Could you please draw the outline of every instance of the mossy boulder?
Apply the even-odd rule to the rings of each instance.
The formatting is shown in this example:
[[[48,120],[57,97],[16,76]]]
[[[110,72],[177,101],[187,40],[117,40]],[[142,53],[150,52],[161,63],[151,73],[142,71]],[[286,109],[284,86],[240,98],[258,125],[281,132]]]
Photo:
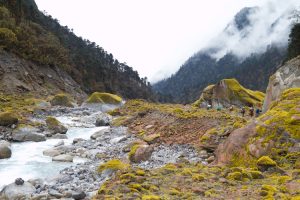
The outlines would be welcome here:
[[[194,105],[203,107],[209,104],[216,108],[221,106],[225,107],[229,107],[230,105],[243,106],[251,106],[262,105],[264,98],[264,93],[257,91],[253,91],[249,89],[244,88],[236,79],[223,79],[218,83],[214,85],[210,85],[204,89],[198,101],[195,102]]]
[[[93,103],[110,104],[120,104],[122,102],[122,98],[114,94],[106,93],[95,92],[91,94],[87,100],[86,103]]]
[[[257,164],[258,168],[263,171],[264,171],[270,168],[275,167],[277,166],[276,162],[269,157],[267,156],[262,156],[262,157],[258,159]]]
[[[59,106],[70,107],[74,107],[73,103],[72,102],[70,97],[66,94],[59,94],[55,95],[50,101],[50,104],[53,106]]]
[[[0,113],[0,126],[10,126],[14,124],[17,124],[18,122],[18,118],[14,113],[10,112],[4,112]]]
[[[153,151],[154,150],[152,146],[151,146],[147,144],[140,143],[132,145],[131,149],[128,155],[130,161],[136,163],[140,163],[140,162],[148,160],[151,156]]]
[[[113,171],[124,170],[131,166],[130,165],[125,163],[120,160],[116,159],[112,159],[114,160],[111,160],[103,164],[98,167],[98,172],[101,173],[105,171],[106,170],[111,170]]]
[[[59,133],[60,134],[64,134],[69,130],[59,122],[56,118],[49,116],[46,120],[46,124],[52,135],[55,134]]]

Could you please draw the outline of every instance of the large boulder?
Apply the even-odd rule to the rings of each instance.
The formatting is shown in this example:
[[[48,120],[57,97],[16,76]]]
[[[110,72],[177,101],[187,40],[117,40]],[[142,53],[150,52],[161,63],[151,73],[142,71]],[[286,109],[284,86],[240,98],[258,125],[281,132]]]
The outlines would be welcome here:
[[[107,93],[94,92],[94,93],[90,95],[86,102],[87,103],[93,103],[110,104],[120,104],[122,102],[122,98],[118,96],[113,94]]]
[[[46,122],[47,126],[51,133],[53,135],[58,133],[59,134],[64,134],[69,130],[59,122],[56,118],[52,117],[47,117]]]
[[[270,109],[256,120],[245,126],[232,132],[226,140],[225,142],[219,145],[215,153],[217,158],[216,161],[219,164],[226,164],[230,163],[251,165],[256,160],[263,156],[270,156],[274,161],[280,165],[291,166],[295,165],[295,161],[300,155],[299,151],[300,133],[300,88],[292,88],[284,91],[278,100],[272,103]]]
[[[0,126],[10,126],[14,124],[17,124],[18,122],[18,117],[14,114],[10,112],[4,112],[0,113]]]
[[[69,96],[65,94],[58,94],[54,96],[50,101],[51,105],[54,106],[59,106],[70,107],[74,107],[74,106]]]
[[[10,158],[12,153],[10,146],[10,143],[9,143],[5,141],[0,141],[0,159]]]
[[[223,79],[218,83],[214,85],[210,85],[204,89],[199,99],[193,104],[196,106],[205,106],[208,104],[212,105],[215,108],[220,107],[218,106],[228,107],[232,105],[241,106],[254,106],[261,105],[264,99],[264,93],[257,91],[253,91],[249,89],[244,88],[236,79]]]
[[[270,77],[263,106],[263,112],[265,112],[269,109],[272,102],[278,100],[283,92],[285,90],[289,88],[295,88],[300,87],[300,56],[297,57],[291,60],[278,69],[275,74]]]
[[[102,137],[110,132],[110,128],[105,128],[103,129],[99,131],[98,131],[90,136],[91,139],[95,140],[100,137]]]
[[[134,163],[140,163],[140,162],[148,160],[151,156],[153,151],[154,151],[154,148],[146,143],[137,143],[132,146],[130,151],[128,155],[129,155],[129,160]]]
[[[13,140],[19,142],[32,141],[36,142],[45,141],[46,139],[45,135],[41,134],[38,129],[30,126],[20,126],[22,127],[18,127],[17,129],[13,131],[12,136]]]
[[[28,182],[24,182],[24,183],[18,185],[15,183],[10,184],[4,187],[2,191],[0,193],[0,199],[7,200],[13,200],[28,199],[36,192],[36,188]]]

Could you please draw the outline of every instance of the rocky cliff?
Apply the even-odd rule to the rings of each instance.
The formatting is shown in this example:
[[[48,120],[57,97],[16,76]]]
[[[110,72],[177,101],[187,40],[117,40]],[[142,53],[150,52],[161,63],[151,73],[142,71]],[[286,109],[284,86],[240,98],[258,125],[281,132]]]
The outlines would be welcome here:
[[[266,112],[270,107],[272,102],[278,100],[283,91],[288,88],[293,88],[300,87],[300,56],[297,57],[291,60],[286,63],[276,71],[276,73],[270,77],[269,82],[266,93],[266,96],[263,107],[263,111]]]

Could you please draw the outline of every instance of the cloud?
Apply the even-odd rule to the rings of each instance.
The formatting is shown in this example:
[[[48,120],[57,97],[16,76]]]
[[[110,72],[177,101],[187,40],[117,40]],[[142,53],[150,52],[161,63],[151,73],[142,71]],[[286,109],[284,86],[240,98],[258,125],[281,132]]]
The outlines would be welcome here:
[[[295,10],[299,9],[300,1],[294,0],[287,0],[283,1],[269,1],[264,5],[260,7],[245,8],[238,13],[235,18],[225,29],[219,36],[210,42],[206,49],[212,51],[211,56],[214,58],[219,59],[229,53],[231,53],[242,59],[252,54],[265,52],[269,45],[286,46],[288,42],[288,38],[291,26],[294,21]]]

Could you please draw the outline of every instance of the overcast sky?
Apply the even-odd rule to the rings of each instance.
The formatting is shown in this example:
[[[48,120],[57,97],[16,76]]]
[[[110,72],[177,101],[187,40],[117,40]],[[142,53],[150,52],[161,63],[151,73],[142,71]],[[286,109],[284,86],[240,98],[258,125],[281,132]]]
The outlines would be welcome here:
[[[263,4],[266,0],[154,0],[36,0],[39,9],[46,12],[59,20],[61,24],[73,29],[76,34],[96,43],[110,53],[121,62],[125,62],[139,72],[141,77],[147,76],[152,83],[173,73],[191,56],[203,47],[209,41],[220,33],[239,10],[247,6],[254,6]]]

